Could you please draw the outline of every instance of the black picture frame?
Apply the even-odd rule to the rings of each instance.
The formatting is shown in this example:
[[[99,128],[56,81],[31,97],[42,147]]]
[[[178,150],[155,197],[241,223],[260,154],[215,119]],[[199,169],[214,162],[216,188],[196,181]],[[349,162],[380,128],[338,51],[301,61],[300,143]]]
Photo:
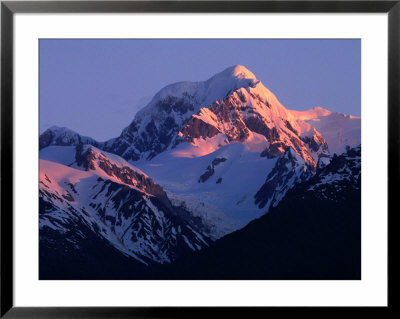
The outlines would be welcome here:
[[[399,208],[396,191],[400,185],[399,179],[400,127],[398,123],[400,117],[400,0],[392,1],[283,1],[276,1],[1,1],[1,186],[1,311],[0,316],[8,318],[148,318],[205,317],[211,315],[219,316],[233,314],[245,317],[252,317],[256,314],[266,315],[273,311],[300,316],[306,312],[326,311],[328,308],[290,307],[285,308],[269,307],[212,308],[206,307],[197,308],[187,307],[125,307],[121,308],[97,307],[76,307],[52,308],[38,307],[30,308],[14,307],[13,298],[13,101],[13,17],[15,13],[54,13],[129,12],[173,12],[177,13],[202,12],[210,13],[215,12],[312,12],[316,13],[375,12],[388,13],[388,98],[389,124],[388,152],[388,215],[389,253],[393,246],[393,215],[399,212]],[[388,307],[372,308],[333,308],[329,310],[333,316],[344,310],[353,314],[360,311],[377,312],[385,314],[393,310],[394,303],[391,283],[392,275],[392,255],[388,253],[389,275],[388,284],[389,290]]]

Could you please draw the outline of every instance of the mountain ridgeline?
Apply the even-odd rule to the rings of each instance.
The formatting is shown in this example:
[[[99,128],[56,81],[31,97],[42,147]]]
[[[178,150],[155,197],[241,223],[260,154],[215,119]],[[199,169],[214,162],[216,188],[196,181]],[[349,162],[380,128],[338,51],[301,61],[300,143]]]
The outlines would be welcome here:
[[[39,200],[40,238],[40,279],[346,279],[358,279],[360,275],[360,187],[361,175],[360,118],[333,112],[318,107],[305,111],[287,110],[270,91],[244,66],[237,65],[229,68],[202,82],[179,82],[161,89],[145,107],[137,113],[130,125],[117,137],[102,143],[66,128],[52,127],[39,136],[40,162]]]

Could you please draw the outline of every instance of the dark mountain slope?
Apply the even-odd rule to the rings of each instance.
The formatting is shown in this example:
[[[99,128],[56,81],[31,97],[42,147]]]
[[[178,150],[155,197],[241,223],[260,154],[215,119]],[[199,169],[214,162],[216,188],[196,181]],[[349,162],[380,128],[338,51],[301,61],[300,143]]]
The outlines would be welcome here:
[[[359,146],[340,156],[335,156],[330,164],[321,170],[307,182],[299,184],[289,191],[283,200],[267,214],[252,222],[244,228],[217,240],[211,247],[176,261],[167,267],[160,277],[172,279],[267,279],[271,280],[316,279],[328,280],[333,279],[361,279],[361,194],[360,161],[361,151]]]
[[[148,272],[148,268],[142,263],[129,256],[122,253],[101,236],[95,233],[83,224],[79,224],[69,230],[67,234],[63,234],[50,228],[45,228],[40,231],[39,254],[39,280],[115,280],[144,278]],[[77,246],[66,238],[70,237],[74,238],[78,234],[84,236],[84,240],[79,241],[79,249],[75,248]]]

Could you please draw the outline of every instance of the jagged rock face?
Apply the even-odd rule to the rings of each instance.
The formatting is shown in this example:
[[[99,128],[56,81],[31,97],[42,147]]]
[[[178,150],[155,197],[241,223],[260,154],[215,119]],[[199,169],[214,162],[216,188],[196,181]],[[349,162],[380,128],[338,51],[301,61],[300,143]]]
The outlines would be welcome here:
[[[353,148],[348,148],[346,152],[338,156],[335,154],[331,159],[329,164],[317,171],[310,181],[311,186],[305,190],[315,192],[315,196],[321,199],[339,202],[343,196],[346,196],[346,193],[361,190],[361,144],[357,147]]]
[[[121,159],[108,157],[106,153],[87,145],[78,145],[75,149],[76,162],[71,164],[70,167],[57,163],[41,160],[41,173],[39,197],[40,201],[40,229],[49,234],[56,232],[60,234],[67,232],[75,235],[68,237],[71,241],[72,246],[78,250],[90,229],[90,238],[100,238],[108,245],[114,248],[144,264],[170,262],[182,254],[208,246],[212,242],[207,234],[209,230],[202,222],[200,218],[192,216],[190,212],[181,207],[174,206],[171,202],[161,186],[153,182],[149,177],[132,167]],[[47,238],[46,248],[51,246],[51,238]],[[86,230],[79,233],[79,229]],[[61,171],[62,177],[58,177]]]
[[[262,99],[260,95],[256,92],[261,90],[258,85],[246,89],[242,88],[234,92],[226,98],[215,102],[208,108],[203,108],[196,115],[195,113],[180,132],[174,146],[182,142],[193,142],[197,139],[203,139],[212,137],[218,134],[225,134],[229,142],[245,142],[249,137],[251,132],[257,133],[263,135],[270,144],[260,155],[270,158],[276,157],[285,153],[290,147],[298,154],[309,164],[315,168],[320,154],[329,154],[328,146],[321,134],[305,123],[301,123],[307,130],[306,135],[297,125],[297,121],[290,117],[281,105],[275,105],[275,108],[282,109],[278,111],[272,108],[268,100]]]
[[[131,125],[124,130],[121,135],[108,149],[118,154],[129,160],[135,161],[141,158],[141,153],[147,153],[147,159],[151,159],[156,155],[166,150],[170,145],[180,128],[179,123],[176,119],[181,117],[185,114],[193,109],[193,105],[183,99],[179,100],[169,97],[164,101],[158,101],[156,109],[158,113],[152,115],[150,121],[144,125],[145,119],[138,118],[133,121]]]
[[[214,126],[207,123],[196,117],[192,117],[188,122],[188,124],[181,130],[180,135],[184,137],[182,140],[186,142],[193,142],[195,138],[199,138],[200,137],[204,139],[213,137],[214,136],[220,133],[220,131],[215,127]],[[179,145],[179,140],[177,140],[174,145],[174,148],[178,143]]]
[[[174,207],[166,196],[144,196],[144,194],[128,187],[119,185],[106,180],[98,191],[93,197],[107,198],[107,202],[95,200],[89,204],[92,208],[96,210],[102,219],[106,220],[109,227],[114,230],[117,237],[122,243],[126,247],[133,253],[145,256],[156,262],[169,262],[175,259],[183,253],[203,248],[211,243],[207,236],[197,235],[195,229],[201,234],[205,229],[200,219],[192,217],[190,213],[178,207]]]
[[[158,154],[164,151],[169,147],[179,131],[183,123],[187,121],[191,114],[195,111],[195,107],[198,102],[196,96],[185,91],[181,93],[177,96],[165,94],[161,91],[153,98],[148,107],[139,112],[133,121],[128,127],[124,129],[120,136],[110,145],[105,149],[111,152],[118,154],[128,160],[136,161],[141,158],[151,159]]]
[[[285,196],[287,192],[297,184],[305,181],[312,177],[314,173],[314,167],[308,164],[297,154],[292,149],[288,149],[285,154],[278,159],[274,167],[268,175],[265,182],[255,195],[255,203],[261,208],[265,208],[267,212],[270,207],[276,206],[279,202]]]
[[[249,130],[262,135],[266,137],[267,139],[272,145],[279,141],[279,134],[276,128],[275,127],[269,128],[261,118],[257,116],[253,116],[255,117],[249,117],[243,120],[246,126]]]
[[[324,199],[335,198],[337,195],[332,196],[337,193],[337,188],[336,184],[341,184],[341,188],[347,185],[356,185],[356,189],[360,189],[361,181],[360,182],[361,162],[361,146],[358,147],[346,150],[347,152],[339,156],[334,155],[332,158],[328,157],[321,157],[315,174],[312,166],[306,165],[302,159],[289,150],[283,157],[279,158],[274,168],[269,174],[265,183],[255,195],[255,202],[261,208],[268,208],[277,205],[287,192],[297,184],[304,182],[312,178],[313,187],[309,190],[318,190]]]
[[[81,166],[87,170],[96,170],[96,166],[103,171],[109,176],[118,178],[118,180],[125,184],[134,186],[152,195],[167,197],[162,187],[152,181],[153,180],[144,174],[134,170],[128,166],[119,166],[114,163],[103,154],[90,147],[81,144],[76,146],[76,151],[75,156],[77,165]]]
[[[308,124],[296,118],[281,105],[274,95],[248,70],[242,66],[235,66],[224,71],[204,82],[184,82],[171,85],[160,91],[147,106],[138,113],[133,121],[113,143],[109,143],[105,150],[118,154],[127,160],[136,161],[140,159],[151,159],[165,150],[174,148],[181,143],[195,143],[196,139],[206,140],[220,134],[225,134],[228,142],[242,142],[248,140],[251,131],[265,136],[270,145],[263,153],[264,156],[275,157],[284,154],[287,149],[291,147],[310,164],[315,167],[320,153],[328,153],[326,143],[322,136]]]
[[[317,152],[319,149],[321,144],[325,142],[320,134],[319,134],[311,137],[311,138],[307,136],[303,138],[302,139],[305,144],[309,146],[310,150]]]

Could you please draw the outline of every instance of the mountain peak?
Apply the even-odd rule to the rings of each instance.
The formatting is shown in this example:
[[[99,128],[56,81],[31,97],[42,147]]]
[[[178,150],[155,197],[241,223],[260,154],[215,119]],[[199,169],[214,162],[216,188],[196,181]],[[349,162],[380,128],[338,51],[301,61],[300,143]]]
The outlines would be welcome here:
[[[255,75],[243,65],[233,65],[216,74],[207,81],[208,82],[215,82],[216,80],[220,80],[224,81],[228,80],[233,81],[241,81],[246,80],[247,84],[249,79],[252,82],[258,81]]]
[[[236,65],[229,67],[216,74],[204,82],[209,91],[217,92],[222,93],[220,92],[226,93],[226,90],[234,88],[235,89],[243,87],[253,87],[260,82],[253,73],[244,66],[240,65]]]
[[[320,111],[325,111],[327,110],[320,106],[316,106],[312,109]]]
[[[39,137],[39,150],[45,147],[52,145],[68,146],[80,144],[91,144],[97,146],[100,144],[97,141],[87,136],[83,136],[72,130],[66,127],[52,126],[42,133]]]
[[[68,132],[77,133],[72,130],[66,127],[63,127],[54,125],[52,126],[45,131],[61,132]]]
[[[227,93],[242,88],[254,87],[261,82],[256,79],[255,75],[245,67],[241,65],[234,65],[216,74],[205,81],[193,82],[179,82],[171,84],[161,89],[153,98],[149,103],[136,114],[136,118],[142,118],[149,115],[163,111],[168,107],[164,104],[178,103],[184,105],[183,109],[183,113],[179,110],[181,115],[190,109],[191,113],[195,113],[199,111],[201,107],[205,107],[209,106],[216,101],[225,98]]]
[[[243,79],[252,79],[256,80],[256,78],[254,74],[244,66],[242,65],[235,65],[228,68],[224,71],[221,73],[230,73],[233,77]]]

